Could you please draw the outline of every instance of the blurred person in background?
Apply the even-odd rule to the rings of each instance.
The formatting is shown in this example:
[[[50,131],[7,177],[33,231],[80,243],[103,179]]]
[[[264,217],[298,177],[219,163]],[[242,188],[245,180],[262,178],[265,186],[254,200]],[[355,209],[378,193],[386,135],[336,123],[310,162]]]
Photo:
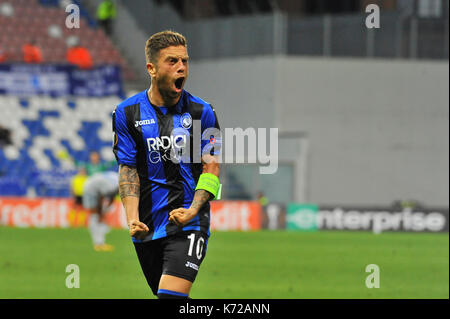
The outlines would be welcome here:
[[[114,247],[105,243],[105,238],[110,229],[108,225],[104,222],[105,215],[111,206],[119,190],[117,181],[119,175],[115,172],[103,172],[101,173],[97,173],[89,177],[84,183],[82,200],[84,208],[88,210],[89,216],[89,228],[95,251],[112,251]]]
[[[90,53],[88,49],[84,47],[79,44],[79,40],[76,38],[71,38],[68,42],[69,47],[66,53],[66,59],[68,63],[75,65],[81,69],[91,69],[93,66],[93,61]]]
[[[116,10],[114,2],[111,0],[103,0],[99,5],[97,11],[97,19],[100,26],[104,29],[105,33],[109,36],[112,34],[113,30],[113,21],[116,16]]]
[[[412,199],[404,199],[402,200],[395,200],[392,204],[393,209],[399,210],[403,210],[407,209],[412,211],[418,209],[423,209],[424,206],[420,201]]]
[[[262,212],[267,212],[267,208],[269,201],[268,199],[262,191],[258,191],[257,196],[257,201],[260,203]]]
[[[268,204],[268,199],[264,194],[262,191],[259,191],[257,195],[257,199],[259,203],[260,203],[263,208],[267,206]]]
[[[27,43],[22,46],[23,58],[25,63],[43,63],[42,52],[40,48],[40,47],[36,45],[35,40],[34,42],[33,40],[28,43]]]
[[[71,188],[72,194],[74,198],[74,202],[75,206],[82,206],[83,187],[88,177],[87,174],[86,169],[85,167],[81,167],[78,171],[76,175],[72,178],[71,183]]]
[[[85,169],[88,176],[92,176],[93,174],[107,171],[114,167],[116,164],[115,160],[111,161],[102,161],[100,157],[100,154],[96,151],[92,151],[89,155],[89,162],[85,163],[81,163],[77,166],[83,167]]]
[[[1,126],[0,127],[0,147],[1,147],[12,144],[11,139],[11,134],[10,130]]]

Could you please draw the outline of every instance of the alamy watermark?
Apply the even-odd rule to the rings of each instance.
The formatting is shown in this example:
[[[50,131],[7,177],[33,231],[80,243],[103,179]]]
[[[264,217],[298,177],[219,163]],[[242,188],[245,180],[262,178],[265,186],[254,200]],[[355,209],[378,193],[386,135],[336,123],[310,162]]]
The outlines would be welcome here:
[[[277,172],[278,168],[278,128],[237,128],[226,128],[222,130],[212,127],[202,129],[201,120],[191,120],[189,113],[184,113],[181,117],[179,127],[175,127],[169,136],[162,136],[145,138],[145,145],[149,162],[153,164],[170,161],[176,164],[181,163],[199,163],[213,161],[230,164],[260,164],[259,174],[273,174]],[[145,132],[145,126],[157,125],[154,120],[146,119],[147,120],[136,121],[134,127],[138,130]],[[122,147],[117,134],[114,134],[114,148]]]
[[[76,264],[70,264],[66,266],[65,271],[65,272],[70,274],[66,277],[65,283],[66,287],[70,289],[75,288],[80,288],[80,269],[78,265]]]
[[[194,125],[192,136],[192,141],[188,130],[181,128],[175,128],[172,132],[171,136],[153,137],[146,139],[146,144],[149,156],[149,161],[154,164],[163,161],[169,160],[175,163],[195,163],[208,162],[208,158],[203,155],[214,155],[219,163],[234,164],[232,163],[242,164],[246,163],[261,164],[259,170],[260,174],[275,174],[278,168],[278,128],[249,128],[245,129],[239,128],[225,128],[223,132],[215,128],[208,128],[202,134],[200,130],[200,121],[198,121],[198,125]]]
[[[80,9],[78,5],[74,4],[70,4],[66,6],[65,11],[67,13],[69,13],[66,18],[65,22],[65,26],[70,29],[76,28],[80,28]]]
[[[367,16],[365,20],[365,24],[368,29],[376,28],[380,28],[380,9],[378,5],[374,4],[370,4],[366,6],[365,12],[371,14],[367,15]]]
[[[366,277],[365,283],[366,287],[370,289],[375,288],[380,288],[380,269],[378,265],[374,264],[370,264],[366,266],[365,271],[366,273],[370,273],[371,274]]]

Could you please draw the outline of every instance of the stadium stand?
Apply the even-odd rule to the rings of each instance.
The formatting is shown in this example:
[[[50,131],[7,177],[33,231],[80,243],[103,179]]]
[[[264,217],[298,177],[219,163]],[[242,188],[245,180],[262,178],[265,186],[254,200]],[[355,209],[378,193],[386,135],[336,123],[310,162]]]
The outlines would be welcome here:
[[[2,143],[0,150],[0,195],[5,196],[25,196],[65,197],[70,196],[70,178],[76,173],[76,163],[88,161],[90,151],[99,151],[104,161],[114,158],[111,149],[111,111],[120,101],[119,97],[84,97],[66,96],[52,97],[44,95],[24,96],[5,94],[0,96],[0,128],[9,131],[10,143]],[[0,0],[0,33],[1,63],[19,65],[24,62],[23,46],[31,42],[42,51],[42,64],[49,65],[67,64],[67,51],[74,43],[89,50],[94,66],[109,65],[117,65],[121,68],[123,81],[133,81],[136,77],[128,63],[111,40],[98,25],[85,9],[80,1],[40,0]],[[65,10],[66,5],[72,3],[80,7],[80,28],[67,28],[65,24],[68,14]]]
[[[214,86],[209,87],[207,82],[238,92],[239,86],[233,88],[229,60],[233,58],[233,64],[246,65],[245,57],[272,57],[279,54],[290,59],[298,56],[309,57],[360,57],[416,59],[448,59],[448,16],[448,2],[442,2],[442,13],[432,17],[425,15],[419,10],[415,13],[389,1],[378,1],[382,9],[381,16],[382,28],[373,33],[359,27],[366,14],[363,9],[369,1],[346,1],[347,5],[329,7],[326,1],[307,0],[301,1],[286,0],[268,1],[242,0],[224,1],[186,0],[117,0],[116,4],[120,13],[115,22],[115,34],[110,38],[98,27],[94,17],[100,0],[0,0],[0,59],[5,63],[23,62],[22,45],[34,39],[41,49],[44,63],[54,64],[65,63],[68,45],[75,37],[81,46],[88,48],[95,65],[117,64],[122,67],[123,80],[138,79],[140,83],[123,83],[129,88],[141,90],[147,86],[148,79],[142,47],[149,34],[169,28],[181,31],[189,40],[189,54],[198,75],[191,77],[189,84],[195,93],[210,92],[218,106],[234,107],[238,105],[229,94],[221,96]],[[0,147],[0,195],[17,195],[68,196],[68,188],[62,184],[59,188],[50,188],[74,173],[76,161],[87,161],[89,152],[98,149],[105,160],[112,158],[110,112],[119,101],[118,97],[97,98],[32,96],[27,97],[0,95],[0,127],[10,130],[12,143]],[[252,197],[257,189],[256,184],[247,176],[224,166],[224,193],[227,199],[247,199]],[[65,28],[65,5],[71,2],[80,6],[81,29]],[[261,125],[250,121],[255,117],[236,118],[231,110],[222,108],[221,120],[226,127]],[[268,97],[255,104],[260,112],[258,121],[273,109]],[[219,81],[207,81],[211,69],[226,75]],[[271,122],[271,116],[267,116],[266,127],[277,126]],[[245,101],[247,108],[252,108],[253,98]],[[254,88],[268,84],[255,81]],[[266,66],[268,60],[261,60],[262,65]],[[261,111],[265,104],[268,111]],[[327,29],[329,37],[324,38]],[[411,39],[417,40],[415,46]]]
[[[18,196],[34,194],[38,196],[61,197],[69,196],[69,179],[75,172],[75,163],[87,161],[91,150],[99,150],[103,160],[110,160],[114,158],[111,149],[111,109],[120,102],[119,97],[93,98],[76,97],[66,98],[53,98],[45,96],[34,96],[30,98],[22,98],[14,96],[0,96],[0,106],[2,113],[0,120],[0,126],[11,131],[12,144],[0,148],[0,194],[7,196]]]
[[[43,63],[66,63],[67,41],[70,37],[78,37],[80,45],[89,49],[94,65],[109,64],[116,64],[120,66],[125,80],[135,80],[135,75],[128,63],[113,43],[105,34],[103,30],[96,27],[95,21],[87,13],[80,4],[80,28],[66,28],[65,23],[68,14],[63,7],[58,6],[59,1],[39,0],[0,0],[0,41],[0,46],[6,53],[6,62],[23,62],[22,46],[32,40],[42,49]]]

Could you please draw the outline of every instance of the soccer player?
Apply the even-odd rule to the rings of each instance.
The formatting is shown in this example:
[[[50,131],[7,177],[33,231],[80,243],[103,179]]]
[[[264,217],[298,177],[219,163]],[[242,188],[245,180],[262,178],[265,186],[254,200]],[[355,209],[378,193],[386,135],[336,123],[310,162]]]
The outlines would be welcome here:
[[[115,133],[114,150],[119,166],[119,181],[120,195],[126,212],[129,229],[142,270],[153,293],[161,299],[183,299],[188,297],[199,268],[205,256],[209,235],[210,206],[209,201],[217,197],[220,190],[218,157],[220,145],[219,126],[215,112],[211,105],[184,90],[189,69],[186,37],[171,31],[164,31],[152,35],[146,42],[145,49],[147,70],[151,78],[150,88],[131,97],[118,105],[113,115],[113,129]],[[200,130],[203,136],[195,136]],[[215,130],[216,134],[209,134]]]
[[[86,173],[86,169],[84,167],[80,167],[76,175],[72,178],[71,183],[71,190],[74,200],[74,205],[77,206],[82,206],[82,198],[84,185],[88,177]]]
[[[104,214],[109,208],[118,192],[118,174],[115,172],[104,172],[100,173],[97,173],[89,177],[86,181],[83,188],[83,207],[89,211],[89,229],[93,242],[95,251],[112,251],[114,247],[105,243],[105,236],[109,231],[109,227],[103,222]]]

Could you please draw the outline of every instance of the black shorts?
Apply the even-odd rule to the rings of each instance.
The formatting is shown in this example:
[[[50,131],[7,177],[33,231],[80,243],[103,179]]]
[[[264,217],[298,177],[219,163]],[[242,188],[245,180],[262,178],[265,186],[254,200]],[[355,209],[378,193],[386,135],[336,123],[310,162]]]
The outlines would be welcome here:
[[[154,295],[157,295],[160,278],[164,274],[175,276],[194,282],[199,268],[205,256],[208,241],[208,237],[204,232],[196,231],[185,231],[174,235],[142,243],[134,243],[138,258],[145,277]]]

